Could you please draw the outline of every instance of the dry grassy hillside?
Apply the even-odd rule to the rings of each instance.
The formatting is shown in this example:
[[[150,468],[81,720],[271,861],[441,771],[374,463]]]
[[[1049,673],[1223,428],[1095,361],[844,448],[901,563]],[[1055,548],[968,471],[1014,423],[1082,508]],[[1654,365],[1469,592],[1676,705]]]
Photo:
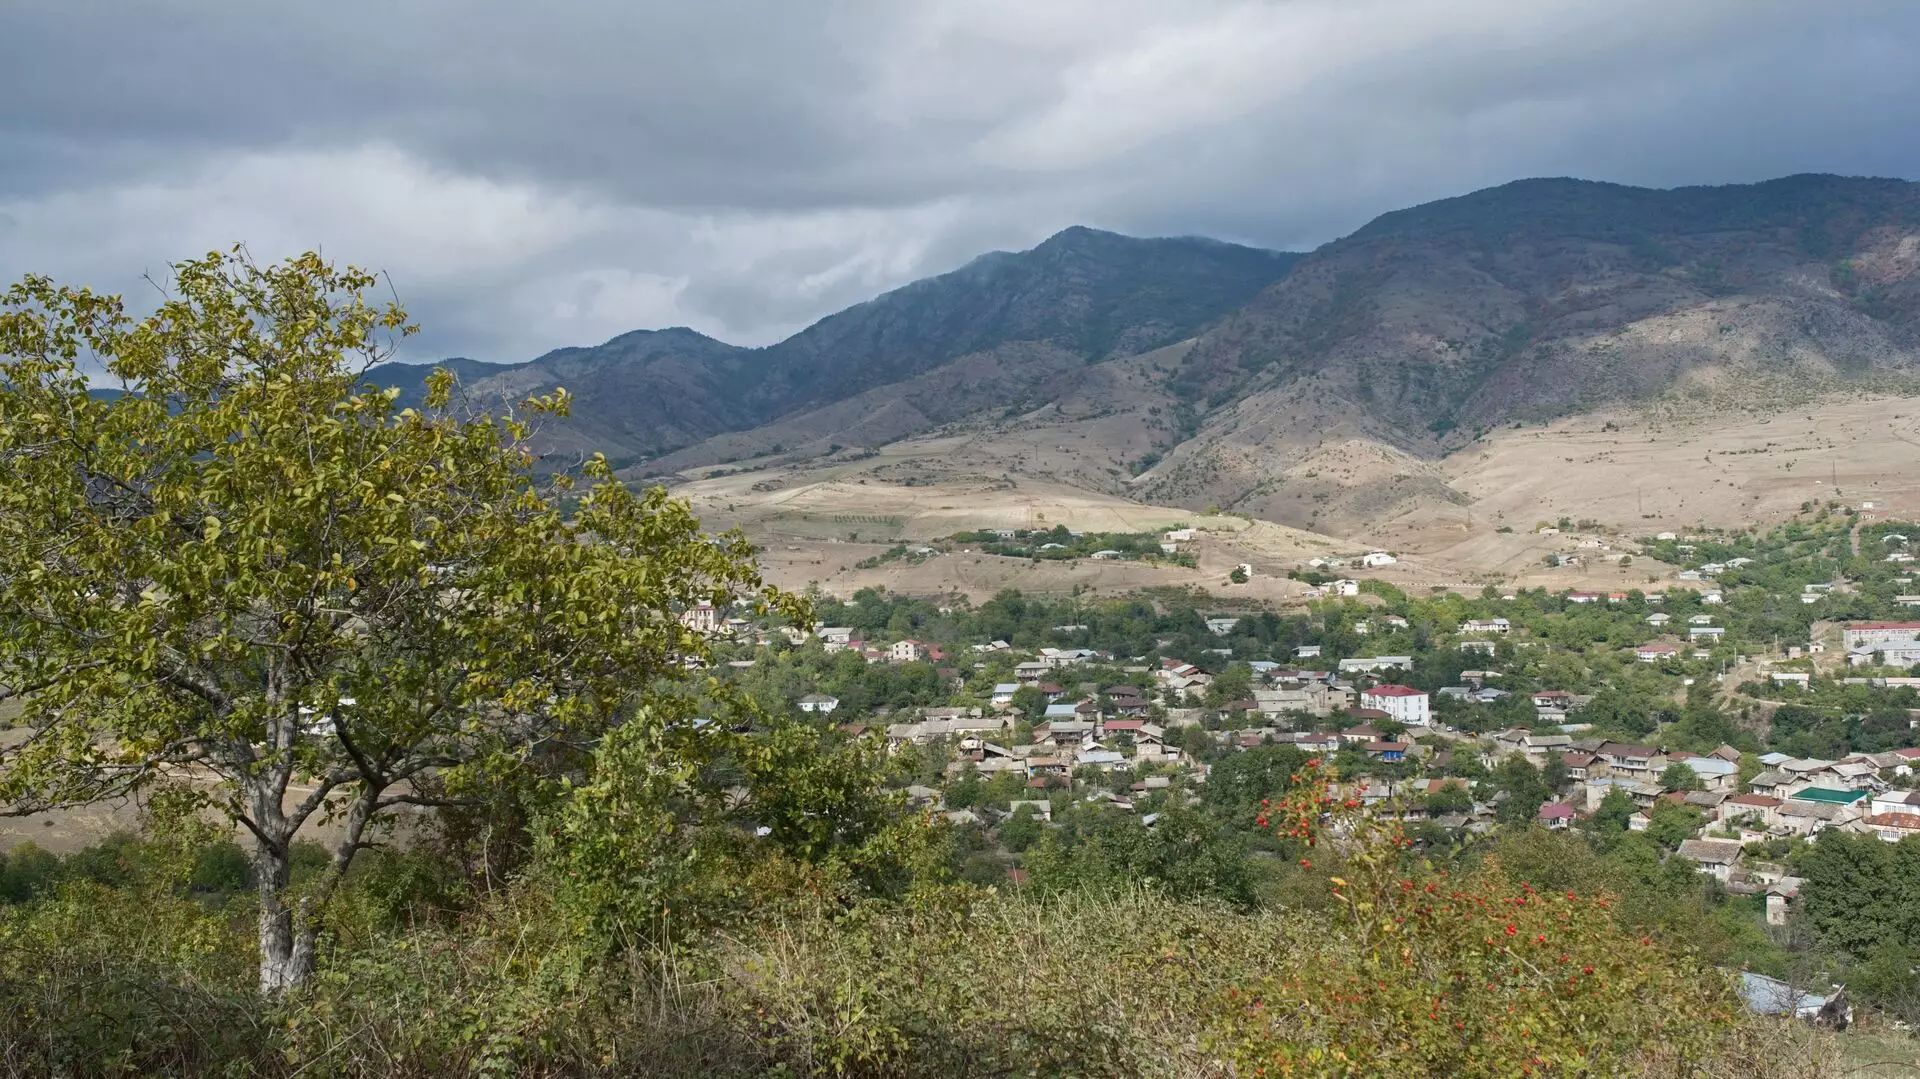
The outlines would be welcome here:
[[[1877,514],[1920,515],[1920,399],[1874,394],[1835,394],[1781,412],[1671,401],[1495,432],[1439,460],[1424,460],[1373,439],[1329,439],[1268,479],[1275,499],[1299,502],[1316,531],[1147,503],[1092,488],[1101,483],[1124,490],[1112,463],[1142,435],[1141,396],[1105,415],[1062,412],[1024,424],[997,422],[894,445],[858,461],[776,463],[715,478],[689,472],[676,487],[714,527],[741,527],[766,545],[769,569],[781,584],[835,588],[880,584],[912,591],[987,594],[1005,585],[1054,592],[1078,586],[1115,591],[1162,585],[1219,587],[1234,563],[1254,564],[1257,579],[1278,578],[1313,557],[1383,547],[1402,555],[1402,564],[1372,574],[1414,588],[1511,583],[1562,588],[1639,586],[1667,571],[1642,560],[1622,569],[1610,558],[1633,550],[1630,537],[1693,525],[1736,526],[1784,519],[1808,501],[1874,502]],[[1190,523],[1208,529],[1200,571],[1109,564],[1030,564],[988,556],[855,570],[853,565],[902,540],[922,540],[982,527],[1050,527],[1059,523],[1078,530],[1144,532]],[[1576,567],[1546,568],[1549,553],[1581,553],[1575,536],[1535,536],[1535,526],[1564,518],[1601,524],[1610,552]],[[1261,598],[1287,599],[1293,590],[1255,587]]]
[[[1456,502],[1434,462],[1498,431],[1632,403],[1664,401],[1683,413],[1744,407],[1789,408],[1824,391],[1920,387],[1920,184],[1830,177],[1794,177],[1753,186],[1654,191],[1566,180],[1526,181],[1392,214],[1313,254],[1283,280],[1199,339],[1171,380],[1178,394],[1206,405],[1198,431],[1140,484],[1145,498],[1182,505],[1216,504],[1289,523],[1342,530],[1409,510]],[[1349,478],[1313,459],[1356,438],[1393,447],[1407,457],[1356,464]]]

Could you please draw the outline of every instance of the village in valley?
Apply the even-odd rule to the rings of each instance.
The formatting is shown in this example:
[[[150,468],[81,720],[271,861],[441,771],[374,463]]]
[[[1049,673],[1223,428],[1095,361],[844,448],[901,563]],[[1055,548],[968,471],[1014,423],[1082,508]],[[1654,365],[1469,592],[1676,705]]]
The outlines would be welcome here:
[[[1118,597],[1000,595],[975,607],[960,597],[911,597],[869,588],[844,599],[814,594],[814,625],[772,625],[710,607],[687,612],[687,623],[717,638],[720,671],[764,708],[795,710],[852,738],[875,740],[898,796],[973,836],[966,874],[980,883],[1020,888],[1072,864],[1071,849],[1105,833],[1149,836],[1175,814],[1200,814],[1212,829],[1252,831],[1256,810],[1237,798],[1243,775],[1330,766],[1340,794],[1400,820],[1416,843],[1456,853],[1517,829],[1591,834],[1606,848],[1623,842],[1668,871],[1694,874],[1715,903],[1760,934],[1787,926],[1807,884],[1800,867],[1832,835],[1892,843],[1920,833],[1920,600],[1911,551],[1920,551],[1920,529],[1839,503],[1806,506],[1796,519],[1772,529],[1675,531],[1581,542],[1648,570],[1644,586],[1623,590],[1439,590],[1416,596],[1368,575],[1396,561],[1387,550],[1311,559],[1289,574],[1310,586],[1303,604],[1236,604],[1227,580],[1217,594],[1178,590]],[[1109,541],[1060,531],[959,536],[1014,547],[1075,544],[1083,558],[1122,557]],[[1183,528],[1129,547],[1123,557],[1173,557],[1194,534]],[[1264,837],[1250,837],[1257,864]]]

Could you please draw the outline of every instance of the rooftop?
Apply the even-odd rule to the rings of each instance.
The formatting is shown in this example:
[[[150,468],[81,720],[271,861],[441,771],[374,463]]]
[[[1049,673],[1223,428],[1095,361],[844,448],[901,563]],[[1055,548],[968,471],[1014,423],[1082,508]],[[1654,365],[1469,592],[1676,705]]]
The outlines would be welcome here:
[[[1680,856],[1702,864],[1715,865],[1730,865],[1741,856],[1743,848],[1740,842],[1726,840],[1689,839],[1682,842],[1676,853]]]
[[[1867,797],[1869,792],[1865,790],[1841,790],[1815,787],[1805,789],[1791,795],[1792,799],[1838,805],[1848,805]]]
[[[1366,695],[1382,697],[1399,697],[1422,696],[1424,692],[1405,685],[1391,684],[1384,684],[1365,691]]]

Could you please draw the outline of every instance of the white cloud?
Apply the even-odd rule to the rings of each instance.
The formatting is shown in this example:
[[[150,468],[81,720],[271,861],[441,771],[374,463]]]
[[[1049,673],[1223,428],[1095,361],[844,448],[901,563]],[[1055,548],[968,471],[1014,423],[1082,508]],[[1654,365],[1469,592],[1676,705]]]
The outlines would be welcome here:
[[[931,238],[963,219],[957,204],[870,210],[692,214],[621,205],[608,198],[453,173],[386,145],[241,152],[166,176],[123,184],[78,188],[0,202],[0,272],[10,279],[29,271],[123,291],[136,306],[151,291],[137,281],[142,273],[164,276],[165,261],[244,242],[257,259],[277,259],[317,247],[336,260],[385,271],[416,317],[426,322],[428,343],[498,361],[521,358],[564,343],[594,343],[635,328],[684,324],[738,343],[766,343],[791,333],[823,310],[848,304],[921,273]]]
[[[1874,0],[1457,0],[820,0],[820,4],[563,0],[532,6],[499,0],[423,0],[396,13],[370,0],[303,9],[230,0],[180,0],[115,9],[116,34],[99,36],[85,0],[11,11],[0,39],[0,96],[41,104],[0,124],[0,275],[34,270],[123,290],[170,259],[244,240],[262,258],[320,246],[333,258],[388,270],[429,333],[413,347],[506,360],[651,325],[684,324],[738,343],[765,343],[835,309],[994,248],[1026,246],[1074,222],[1141,233],[1200,233],[1279,247],[1317,245],[1384,211],[1527,175],[1568,175],[1653,184],[1751,181],[1800,170],[1920,175],[1920,145],[1900,136],[1920,121],[1920,8]],[[74,80],[74,70],[113,70],[115,78]]]

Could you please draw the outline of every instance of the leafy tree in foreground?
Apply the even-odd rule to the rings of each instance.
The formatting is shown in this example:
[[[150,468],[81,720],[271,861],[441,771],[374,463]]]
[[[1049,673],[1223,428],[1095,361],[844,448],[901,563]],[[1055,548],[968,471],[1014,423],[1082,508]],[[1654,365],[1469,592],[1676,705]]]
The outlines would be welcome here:
[[[15,813],[91,803],[178,778],[245,830],[259,899],[260,989],[274,994],[310,975],[325,905],[350,863],[395,808],[457,799],[521,774],[530,759],[580,746],[623,717],[648,724],[644,687],[706,650],[673,613],[698,600],[724,601],[760,588],[745,540],[707,538],[687,508],[656,490],[633,494],[596,457],[570,516],[536,484],[525,419],[446,414],[450,375],[433,376],[427,412],[396,409],[396,394],[361,384],[360,372],[384,356],[383,340],[412,330],[401,310],[363,299],[375,278],[307,256],[261,268],[237,250],[175,266],[172,295],[146,320],[129,319],[117,299],[31,277],[9,289],[0,308],[0,697],[21,699],[31,736],[0,758],[0,807]],[[320,817],[338,821],[327,867],[302,895],[289,888],[294,835]],[[110,399],[91,393],[81,360],[99,365],[125,392]],[[565,413],[561,391],[530,404],[535,412]]]

